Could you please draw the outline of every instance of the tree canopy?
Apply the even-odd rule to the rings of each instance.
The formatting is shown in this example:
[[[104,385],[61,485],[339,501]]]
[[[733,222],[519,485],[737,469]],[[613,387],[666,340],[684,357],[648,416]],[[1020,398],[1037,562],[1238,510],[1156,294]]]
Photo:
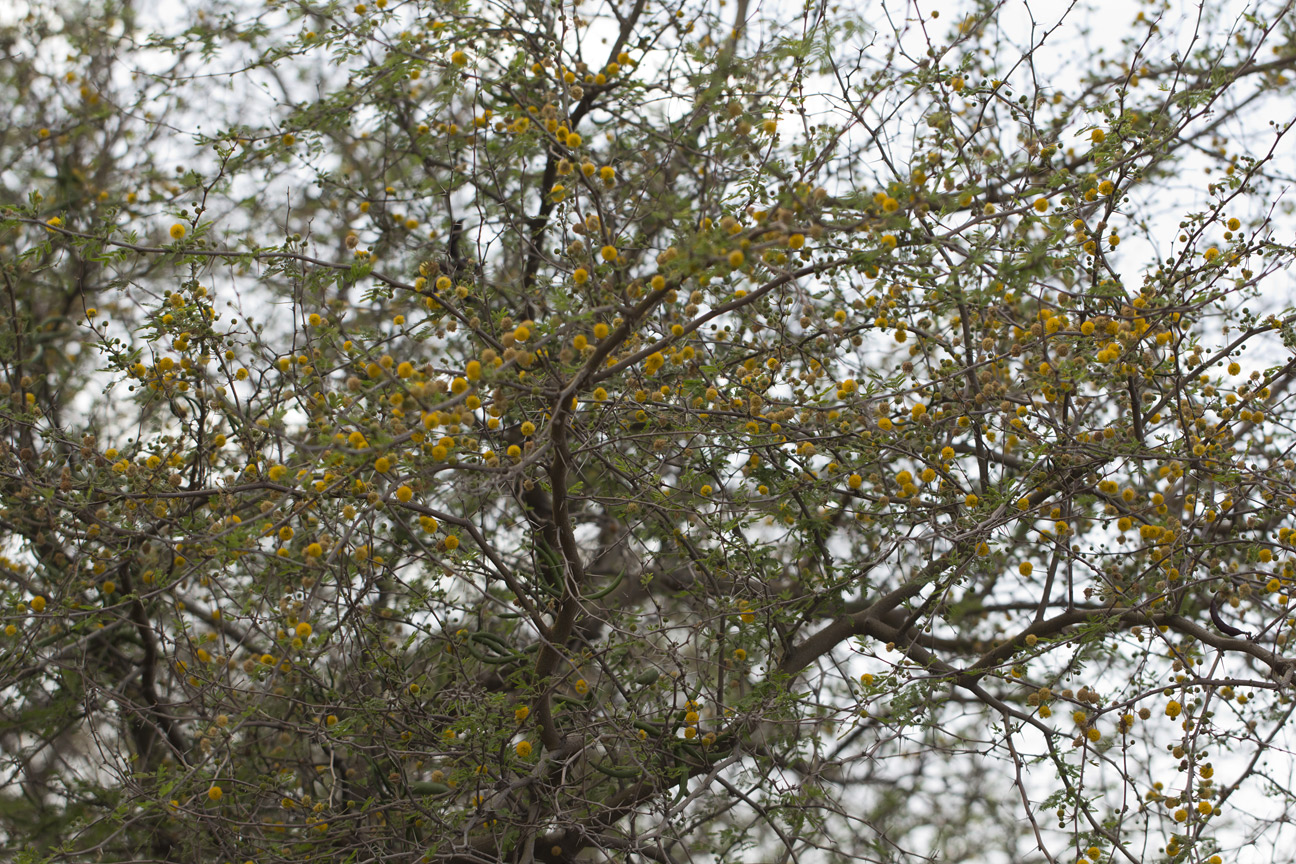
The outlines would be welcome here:
[[[21,862],[913,862],[1292,861],[1296,491],[1291,140],[1296,21],[1291,2],[963,3],[758,4],[744,0],[381,0],[359,4],[305,0],[49,0],[0,11],[0,280],[0,848]]]

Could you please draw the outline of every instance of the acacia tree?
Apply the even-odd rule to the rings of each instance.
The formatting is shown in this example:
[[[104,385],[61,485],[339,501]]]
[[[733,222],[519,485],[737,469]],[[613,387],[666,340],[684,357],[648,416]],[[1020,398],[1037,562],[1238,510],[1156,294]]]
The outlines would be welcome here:
[[[1115,23],[1080,5],[971,2],[952,12],[905,1],[845,8],[694,2],[205,2],[183,12],[116,0],[65,0],[3,20],[0,89],[13,112],[0,138],[0,514],[5,572],[0,620],[0,848],[26,861],[909,861],[1146,861],[1290,860],[1291,778],[1293,515],[1293,377],[1287,148],[1296,42],[1292,3],[1258,0],[1232,10],[1153,3]]]

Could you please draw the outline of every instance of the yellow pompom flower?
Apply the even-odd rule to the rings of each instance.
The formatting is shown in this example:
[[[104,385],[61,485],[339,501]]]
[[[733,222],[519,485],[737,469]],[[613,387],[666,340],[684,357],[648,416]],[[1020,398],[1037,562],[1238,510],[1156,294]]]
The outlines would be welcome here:
[[[522,740],[516,746],[516,752],[519,757],[526,758],[530,756],[532,752],[532,746],[528,741]]]
[[[401,485],[396,491],[396,496],[399,501],[403,503],[408,503],[413,498],[413,490],[407,485]]]
[[[173,225],[172,225],[169,231],[171,237],[176,240],[183,239],[186,233],[186,229],[184,225],[178,223]]]
[[[618,251],[616,247],[612,245],[606,245],[601,248],[600,253],[601,257],[606,261],[611,262],[616,260],[618,256]]]

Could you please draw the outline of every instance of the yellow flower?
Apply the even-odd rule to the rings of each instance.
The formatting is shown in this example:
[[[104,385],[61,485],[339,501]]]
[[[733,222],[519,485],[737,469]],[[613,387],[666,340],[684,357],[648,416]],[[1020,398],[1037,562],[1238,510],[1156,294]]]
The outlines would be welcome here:
[[[522,740],[516,746],[516,752],[519,757],[526,758],[530,756],[532,751],[532,746],[528,741]]]
[[[396,491],[396,496],[399,501],[403,503],[407,503],[412,499],[413,491],[408,485],[401,485]]]
[[[468,60],[466,53],[460,50],[457,50],[451,54],[451,61],[456,65],[462,66],[467,64]]]
[[[46,607],[46,599],[42,596],[37,595],[30,600],[30,605],[33,611],[37,613],[42,613]]]
[[[182,239],[186,233],[186,229],[184,225],[178,223],[173,225],[172,225],[169,231],[171,237],[176,240]]]
[[[612,245],[606,245],[601,248],[600,253],[601,257],[606,261],[611,262],[616,260],[618,255],[618,251],[616,247]]]
[[[449,551],[453,551],[459,547],[459,540],[455,535],[450,535],[445,538],[444,542],[445,548]]]
[[[223,791],[220,786],[214,785],[209,788],[207,795],[211,801],[219,801],[223,796]]]

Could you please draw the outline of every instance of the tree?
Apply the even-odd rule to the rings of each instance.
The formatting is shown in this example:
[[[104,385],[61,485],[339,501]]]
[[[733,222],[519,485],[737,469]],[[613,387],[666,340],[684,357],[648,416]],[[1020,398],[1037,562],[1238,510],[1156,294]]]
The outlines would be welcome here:
[[[912,2],[839,7],[710,3],[238,2],[151,9],[118,0],[62,0],[4,19],[0,87],[13,114],[0,139],[0,528],[3,532],[0,845],[27,861],[910,861],[1157,861],[1290,860],[1293,629],[1296,316],[1287,302],[1293,4],[1148,4],[1134,16],[976,0],[952,14]]]

